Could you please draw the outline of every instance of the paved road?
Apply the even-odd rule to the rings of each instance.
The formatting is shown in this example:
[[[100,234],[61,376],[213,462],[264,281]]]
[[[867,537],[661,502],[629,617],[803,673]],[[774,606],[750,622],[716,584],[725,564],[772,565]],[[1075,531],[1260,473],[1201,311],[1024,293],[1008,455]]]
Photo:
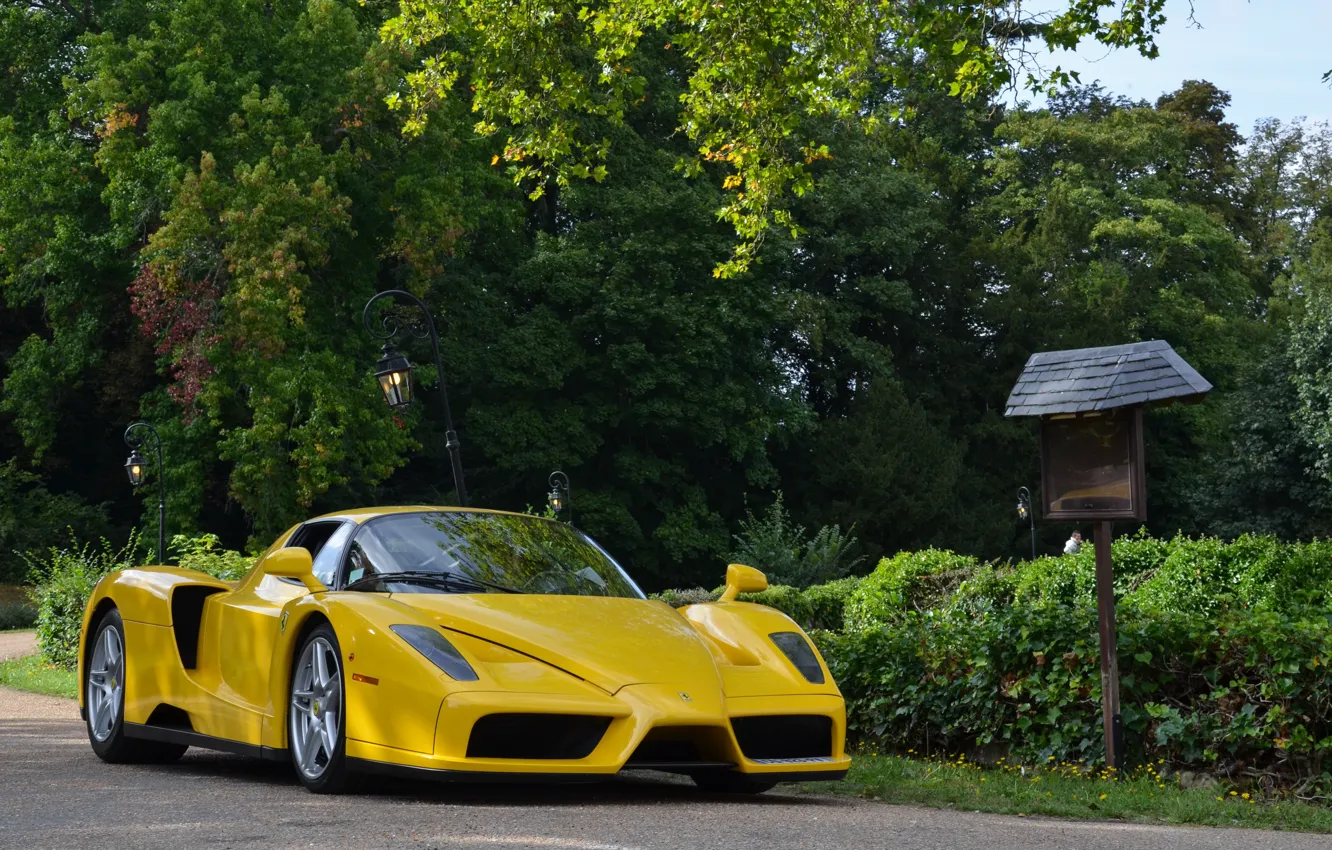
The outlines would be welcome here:
[[[307,794],[284,767],[192,749],[178,765],[160,767],[106,766],[91,754],[73,703],[0,690],[0,848],[125,848],[391,848],[395,850],[457,850],[461,848],[565,848],[569,850],[688,850],[695,848],[793,850],[798,848],[928,850],[1304,850],[1332,849],[1332,837],[1251,831],[1155,827],[960,813],[771,792],[757,799],[718,799],[699,794],[688,785],[643,776],[584,786],[477,786],[380,783],[358,796],[335,798]]]

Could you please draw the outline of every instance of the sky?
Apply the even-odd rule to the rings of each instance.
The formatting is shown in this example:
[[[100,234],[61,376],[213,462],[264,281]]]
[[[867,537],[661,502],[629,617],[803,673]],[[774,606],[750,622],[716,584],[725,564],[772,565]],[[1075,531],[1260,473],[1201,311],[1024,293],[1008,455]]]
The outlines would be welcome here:
[[[1154,102],[1159,95],[1177,89],[1184,79],[1206,79],[1233,96],[1227,117],[1247,136],[1257,120],[1273,116],[1287,122],[1301,116],[1313,120],[1332,121],[1332,88],[1322,81],[1322,75],[1332,68],[1332,50],[1325,49],[1332,30],[1332,0],[1195,0],[1195,18],[1201,29],[1188,24],[1189,0],[1167,0],[1165,10],[1168,20],[1158,38],[1160,57],[1150,61],[1133,50],[1110,50],[1098,45],[1084,47],[1076,53],[1058,53],[1045,60],[1079,72],[1085,84],[1098,79],[1109,92]]]

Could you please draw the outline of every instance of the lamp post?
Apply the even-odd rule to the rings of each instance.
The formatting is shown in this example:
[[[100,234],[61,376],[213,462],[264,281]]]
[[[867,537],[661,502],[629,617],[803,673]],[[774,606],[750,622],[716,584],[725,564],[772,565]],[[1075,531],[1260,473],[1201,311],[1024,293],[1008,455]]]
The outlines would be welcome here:
[[[363,325],[373,338],[384,343],[382,353],[376,365],[375,375],[387,404],[394,409],[403,409],[413,402],[412,365],[393,345],[392,340],[400,330],[406,330],[409,336],[418,339],[430,338],[437,370],[438,386],[443,400],[447,447],[449,452],[454,482],[460,505],[466,507],[468,503],[459,451],[460,445],[453,423],[440,355],[438,335],[427,305],[420,299],[405,290],[390,289],[377,293],[366,303],[363,313]],[[416,323],[403,323],[393,311],[386,312],[381,322],[382,331],[377,331],[371,323],[371,309],[375,302],[384,298],[404,300],[418,308],[424,319],[423,325]]]
[[[1034,512],[1032,508],[1031,494],[1028,488],[1024,486],[1019,488],[1017,509],[1019,518],[1028,520],[1030,527],[1032,560],[1036,560],[1036,534],[1034,522]]]
[[[164,473],[162,447],[160,436],[153,426],[143,421],[137,421],[129,425],[124,433],[124,442],[132,451],[125,464],[125,468],[131,486],[138,488],[144,482],[145,461],[139,450],[147,436],[139,432],[145,430],[152,435],[155,445],[157,457],[157,476],[159,495],[159,527],[157,556],[159,563],[164,563],[166,558],[165,543],[165,518]]]
[[[548,504],[557,517],[567,509],[569,517],[567,521],[572,525],[572,506],[569,480],[567,475],[560,470],[556,470],[551,473],[548,479],[548,483],[551,489],[548,495]]]

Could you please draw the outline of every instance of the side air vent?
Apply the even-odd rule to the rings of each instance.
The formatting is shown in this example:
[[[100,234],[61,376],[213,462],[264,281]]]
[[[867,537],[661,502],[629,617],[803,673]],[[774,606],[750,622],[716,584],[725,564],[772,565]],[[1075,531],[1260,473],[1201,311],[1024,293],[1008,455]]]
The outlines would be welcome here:
[[[187,712],[173,705],[160,703],[152,712],[144,725],[163,728],[192,731],[193,727]]]
[[[591,754],[602,738],[610,724],[610,718],[596,716],[537,714],[493,714],[482,717],[474,725],[469,739],[467,758],[536,759],[582,759]]]
[[[782,715],[732,718],[731,722],[742,753],[750,760],[821,758],[831,757],[832,751],[832,721],[830,717],[815,715]]]
[[[202,586],[178,586],[172,591],[171,600],[172,627],[181,662],[184,669],[195,669],[197,660],[200,626],[204,603],[207,597],[215,593],[221,592],[222,588]]]

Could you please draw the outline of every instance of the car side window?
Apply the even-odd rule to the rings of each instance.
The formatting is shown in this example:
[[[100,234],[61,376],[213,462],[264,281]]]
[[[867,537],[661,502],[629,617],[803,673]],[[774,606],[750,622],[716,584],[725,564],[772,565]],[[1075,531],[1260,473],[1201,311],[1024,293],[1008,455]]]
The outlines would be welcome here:
[[[356,525],[350,523],[342,523],[327,540],[321,548],[313,563],[313,574],[327,587],[333,587],[333,583],[344,554],[347,543]]]
[[[303,547],[311,553],[313,560],[313,574],[326,586],[331,587],[347,543],[355,524],[338,521],[308,522],[294,533],[284,548]]]

